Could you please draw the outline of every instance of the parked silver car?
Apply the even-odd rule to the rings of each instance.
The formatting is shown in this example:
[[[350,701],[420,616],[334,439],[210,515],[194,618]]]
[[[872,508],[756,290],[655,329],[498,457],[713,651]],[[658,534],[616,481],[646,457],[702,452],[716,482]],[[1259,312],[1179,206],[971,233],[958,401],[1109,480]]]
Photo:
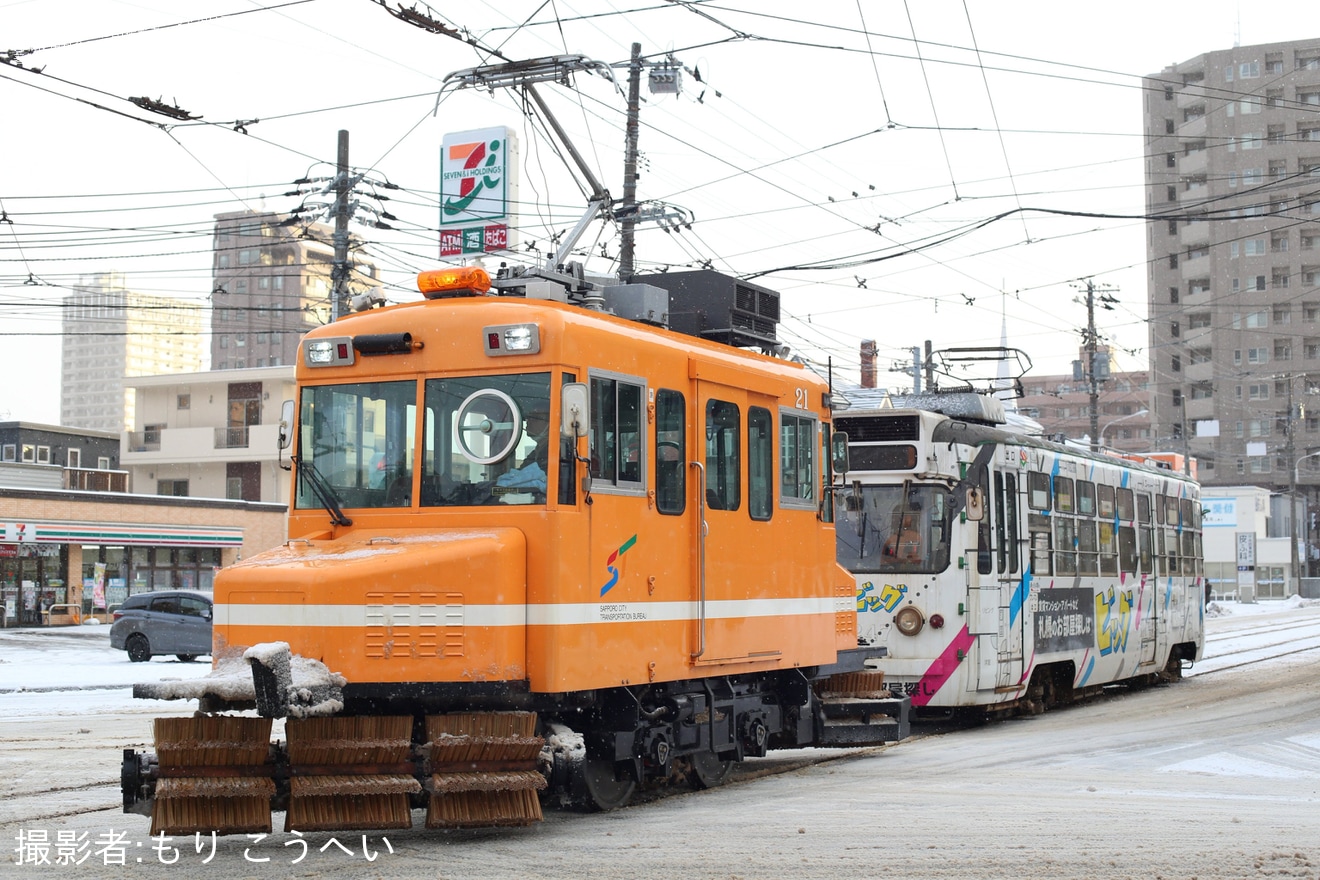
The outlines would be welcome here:
[[[211,654],[213,603],[209,595],[187,591],[158,591],[129,596],[115,613],[110,635],[111,647],[126,650],[131,661],[144,662],[157,655],[173,654],[182,662],[190,662],[198,656]]]

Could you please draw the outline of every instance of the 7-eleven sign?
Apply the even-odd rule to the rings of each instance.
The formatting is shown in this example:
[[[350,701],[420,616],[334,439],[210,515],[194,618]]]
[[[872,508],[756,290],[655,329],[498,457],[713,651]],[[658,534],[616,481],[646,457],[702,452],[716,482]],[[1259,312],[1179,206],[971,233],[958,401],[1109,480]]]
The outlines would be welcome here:
[[[29,543],[35,541],[35,528],[26,523],[5,523],[3,526],[3,540],[7,543]]]
[[[514,224],[514,208],[517,192],[517,151],[515,135],[511,128],[500,127],[449,134],[443,140],[441,155],[441,191],[440,246],[441,256],[448,257],[509,249],[515,245],[510,231]]]

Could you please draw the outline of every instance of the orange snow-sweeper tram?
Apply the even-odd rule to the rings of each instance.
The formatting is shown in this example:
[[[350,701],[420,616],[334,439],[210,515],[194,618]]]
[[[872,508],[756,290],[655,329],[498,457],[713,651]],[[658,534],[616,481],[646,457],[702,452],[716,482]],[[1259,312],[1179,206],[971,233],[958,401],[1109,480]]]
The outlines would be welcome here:
[[[305,336],[297,368],[298,401],[286,403],[282,442],[289,448],[294,484],[287,544],[224,569],[215,580],[214,671],[204,679],[139,687],[138,696],[197,698],[196,716],[155,720],[155,753],[124,752],[124,811],[150,813],[153,834],[268,832],[276,809],[290,831],[403,828],[425,807],[427,828],[522,824],[540,820],[542,801],[602,810],[626,804],[639,784],[684,778],[698,788],[722,783],[735,762],[778,748],[882,743],[906,736],[909,699],[890,696],[867,664],[884,650],[858,647],[854,578],[836,564],[830,488],[829,387],[813,371],[747,348],[771,349],[779,307],[775,292],[709,271],[673,273],[610,289],[560,275],[561,282],[489,277],[477,268],[419,275],[426,300],[355,313]]]

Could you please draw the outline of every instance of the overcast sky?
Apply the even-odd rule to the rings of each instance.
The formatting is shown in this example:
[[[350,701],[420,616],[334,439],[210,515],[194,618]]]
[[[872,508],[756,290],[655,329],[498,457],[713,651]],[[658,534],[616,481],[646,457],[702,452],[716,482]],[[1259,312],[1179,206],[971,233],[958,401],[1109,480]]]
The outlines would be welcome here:
[[[350,164],[390,184],[391,231],[355,225],[395,302],[416,298],[414,273],[439,266],[439,146],[446,133],[506,124],[516,130],[521,157],[519,241],[542,250],[583,213],[583,185],[539,120],[525,117],[515,91],[442,90],[447,74],[486,62],[566,53],[621,66],[635,40],[651,62],[670,52],[686,70],[679,96],[642,94],[640,199],[663,201],[693,221],[689,230],[638,229],[638,271],[704,264],[781,290],[785,317],[779,335],[797,352],[855,379],[860,340],[877,339],[884,385],[903,385],[904,376],[883,372],[929,338],[938,348],[997,345],[1005,313],[1010,344],[1026,351],[1037,375],[1069,372],[1087,315],[1078,299],[1084,278],[1112,289],[1119,305],[1100,314],[1100,330],[1118,350],[1118,369],[1146,367],[1144,232],[1141,220],[1063,217],[1052,210],[1128,216],[1144,212],[1140,78],[1204,52],[1304,37],[1308,21],[1320,28],[1313,5],[1290,1],[1251,7],[1213,0],[1196,4],[845,0],[719,0],[715,2],[511,0],[409,7],[457,30],[462,39],[425,31],[393,16],[377,0],[137,0],[0,0],[0,100],[4,115],[0,157],[0,418],[57,422],[61,330],[60,303],[81,274],[123,272],[131,289],[209,305],[213,215],[245,207],[289,211],[300,203],[294,180],[332,174],[338,130],[350,131]],[[602,75],[582,73],[538,89],[604,187],[621,196],[625,95]],[[597,222],[581,240],[592,272],[617,270],[618,229]],[[197,119],[179,120],[136,106],[133,96]]]

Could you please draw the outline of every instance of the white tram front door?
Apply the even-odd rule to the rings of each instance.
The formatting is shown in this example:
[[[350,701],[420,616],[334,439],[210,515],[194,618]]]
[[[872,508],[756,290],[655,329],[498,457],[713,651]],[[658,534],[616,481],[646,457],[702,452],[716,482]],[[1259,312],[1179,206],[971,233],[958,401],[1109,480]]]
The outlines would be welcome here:
[[[982,522],[965,522],[968,551],[965,564],[968,575],[968,634],[976,636],[974,655],[976,674],[969,677],[968,688],[1015,695],[1023,685],[1023,629],[1026,616],[1019,589],[1022,579],[1020,574],[1000,571],[1017,551],[1016,546],[1001,554],[993,551],[991,534],[1004,534],[997,521],[1005,509],[1002,504],[986,504]],[[1016,504],[1016,498],[1010,498],[1009,504]],[[995,489],[1003,492],[1002,482]]]

